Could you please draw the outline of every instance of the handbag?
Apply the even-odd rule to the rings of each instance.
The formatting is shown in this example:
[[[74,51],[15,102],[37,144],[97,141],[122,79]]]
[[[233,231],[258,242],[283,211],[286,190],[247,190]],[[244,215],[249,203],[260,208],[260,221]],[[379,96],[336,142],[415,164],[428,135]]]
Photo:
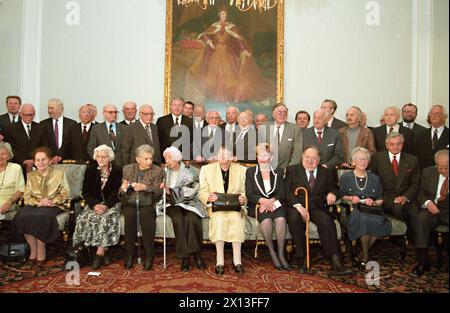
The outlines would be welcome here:
[[[0,244],[0,260],[7,262],[21,261],[25,261],[28,257],[29,253],[29,248],[27,243],[13,242],[9,242],[5,243]]]
[[[89,265],[92,263],[94,255],[94,251],[89,247],[85,246],[85,242],[83,241],[78,243],[74,246],[68,249],[67,254],[65,259],[66,263],[72,261],[74,261],[78,263],[80,268],[84,266]]]
[[[240,212],[241,210],[241,205],[239,202],[239,198],[240,194],[239,194],[238,194],[216,193],[217,197],[218,197],[216,201],[213,202],[212,206],[212,210],[213,212],[224,211],[229,211]]]
[[[368,214],[376,215],[380,216],[383,215],[384,211],[382,206],[370,206],[360,203],[357,207],[359,211]]]

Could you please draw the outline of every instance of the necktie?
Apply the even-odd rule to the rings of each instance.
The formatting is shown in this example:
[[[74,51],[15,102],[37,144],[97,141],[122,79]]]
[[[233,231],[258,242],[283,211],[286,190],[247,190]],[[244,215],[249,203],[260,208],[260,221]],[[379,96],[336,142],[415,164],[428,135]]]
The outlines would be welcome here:
[[[31,135],[30,136],[31,132],[31,129],[29,124],[27,124],[27,135],[29,139]]]
[[[88,140],[88,136],[87,127],[88,126],[84,125],[83,128],[82,136],[84,144],[86,145]]]
[[[279,144],[280,142],[280,126],[276,126],[276,135],[275,133],[276,143]]]
[[[438,200],[439,201],[443,201],[447,195],[449,190],[449,181],[448,177],[446,177],[441,187],[440,192],[440,196]]]
[[[211,155],[214,151],[214,143],[212,139],[213,139],[214,135],[214,130],[212,127],[209,134],[209,139],[210,151]]]
[[[318,136],[317,138],[318,144],[321,144],[322,138],[322,131],[319,131],[317,132]]]
[[[112,145],[113,150],[115,150],[116,142],[116,136],[113,129],[113,125],[111,123],[109,126],[109,135]]]
[[[398,162],[396,157],[394,154],[392,162],[392,166],[395,176],[398,176]]]
[[[394,128],[392,127],[390,127],[389,130],[389,134],[393,132]]]
[[[176,117],[176,122],[175,123],[178,127],[179,125],[179,117]]]
[[[408,128],[412,130],[413,128],[413,123],[408,123]]]
[[[432,148],[434,151],[437,146],[438,140],[438,130],[436,129],[435,128],[432,140]]]
[[[311,189],[313,189],[315,184],[315,182],[314,171],[309,171],[309,177],[308,182]]]
[[[147,124],[145,128],[148,136],[150,140],[151,144],[153,144],[152,135],[150,124]]]
[[[13,114],[12,123],[15,123],[16,121],[16,116],[14,115]]]
[[[55,137],[56,148],[59,149],[59,134],[58,119],[55,120],[55,125],[54,129]]]
[[[214,135],[214,129],[211,128],[209,135],[209,139],[212,139]]]

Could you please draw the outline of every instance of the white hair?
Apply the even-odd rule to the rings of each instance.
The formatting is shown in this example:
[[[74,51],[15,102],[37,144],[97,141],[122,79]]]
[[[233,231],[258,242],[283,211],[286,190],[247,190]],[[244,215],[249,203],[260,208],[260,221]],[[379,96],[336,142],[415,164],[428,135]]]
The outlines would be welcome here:
[[[99,152],[105,152],[107,155],[110,162],[114,160],[115,159],[115,155],[113,149],[110,147],[104,144],[99,146],[94,149],[93,158],[95,159]]]
[[[163,156],[167,154],[170,154],[173,160],[176,161],[181,161],[182,159],[182,154],[179,149],[173,146],[169,146],[171,147],[166,148],[163,153]]]

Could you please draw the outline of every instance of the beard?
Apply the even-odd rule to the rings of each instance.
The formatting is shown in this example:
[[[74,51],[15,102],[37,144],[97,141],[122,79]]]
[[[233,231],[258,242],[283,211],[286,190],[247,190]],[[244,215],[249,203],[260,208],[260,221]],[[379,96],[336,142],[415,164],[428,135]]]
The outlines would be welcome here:
[[[403,118],[403,121],[407,123],[413,123],[415,120],[415,118]]]

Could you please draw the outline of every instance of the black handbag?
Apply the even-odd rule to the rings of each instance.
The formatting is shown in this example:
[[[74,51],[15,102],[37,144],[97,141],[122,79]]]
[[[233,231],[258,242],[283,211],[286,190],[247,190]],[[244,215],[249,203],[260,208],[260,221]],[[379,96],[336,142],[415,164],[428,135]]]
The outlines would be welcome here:
[[[91,247],[89,247],[85,246],[84,241],[78,243],[74,246],[68,249],[66,257],[66,263],[72,261],[74,261],[78,263],[80,268],[84,266],[89,265],[92,263],[94,255],[95,254]]]
[[[367,214],[378,215],[380,216],[383,215],[384,211],[382,206],[370,206],[360,203],[357,207],[359,211]]]
[[[238,194],[216,193],[217,197],[218,197],[216,201],[213,202],[212,206],[212,210],[213,212],[224,211],[231,211],[240,212],[241,210],[241,205],[239,202],[239,198],[240,194],[239,194]]]
[[[20,243],[9,242],[5,243],[0,244],[0,260],[7,262],[12,262],[17,261],[15,262],[23,261],[27,260],[29,253],[29,248],[27,243]]]

